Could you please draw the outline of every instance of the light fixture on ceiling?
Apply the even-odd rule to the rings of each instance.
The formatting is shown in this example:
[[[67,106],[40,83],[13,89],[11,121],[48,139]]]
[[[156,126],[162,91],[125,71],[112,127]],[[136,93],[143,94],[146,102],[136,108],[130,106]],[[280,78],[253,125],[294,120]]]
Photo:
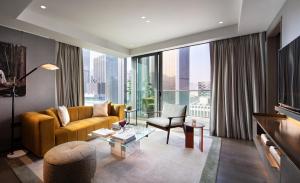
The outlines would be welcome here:
[[[220,24],[221,24],[225,23],[222,21],[217,22]]]
[[[147,19],[146,18],[145,16],[143,16],[139,18],[143,19]]]
[[[41,9],[45,9],[48,8],[44,5],[41,5],[40,7]]]
[[[150,23],[152,21],[148,20],[147,19],[146,23]]]

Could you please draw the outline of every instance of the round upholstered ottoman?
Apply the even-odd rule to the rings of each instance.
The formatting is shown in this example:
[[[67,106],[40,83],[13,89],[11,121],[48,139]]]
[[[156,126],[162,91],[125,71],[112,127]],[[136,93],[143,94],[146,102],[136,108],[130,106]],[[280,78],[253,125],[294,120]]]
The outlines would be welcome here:
[[[75,182],[86,183],[91,182],[95,172],[96,166],[96,148],[92,145],[88,144],[87,142],[81,141],[74,141],[61,144],[49,150],[44,156],[44,160],[43,175],[45,183],[71,183]]]

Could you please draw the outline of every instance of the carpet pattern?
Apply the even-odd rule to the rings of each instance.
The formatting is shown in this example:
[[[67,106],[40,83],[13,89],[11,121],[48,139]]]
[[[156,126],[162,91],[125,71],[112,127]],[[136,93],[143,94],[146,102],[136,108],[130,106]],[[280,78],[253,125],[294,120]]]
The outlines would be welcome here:
[[[91,140],[89,142],[97,147],[97,166],[95,176],[93,182],[102,183],[114,183],[118,182],[131,183],[138,183],[142,182],[147,183],[184,183],[215,182],[216,179],[221,140],[218,137],[204,136],[204,152],[199,151],[199,136],[195,136],[195,144],[194,149],[185,148],[185,140],[183,132],[172,132],[170,136],[170,140],[168,145],[165,144],[166,138],[166,132],[158,130],[157,131],[149,135],[149,137],[141,140],[140,150],[131,155],[125,159],[121,159],[111,155],[108,143],[98,139]],[[20,158],[12,160],[8,160],[9,164],[22,183],[33,182],[40,183],[43,179],[43,160],[37,158],[30,154],[29,154]]]

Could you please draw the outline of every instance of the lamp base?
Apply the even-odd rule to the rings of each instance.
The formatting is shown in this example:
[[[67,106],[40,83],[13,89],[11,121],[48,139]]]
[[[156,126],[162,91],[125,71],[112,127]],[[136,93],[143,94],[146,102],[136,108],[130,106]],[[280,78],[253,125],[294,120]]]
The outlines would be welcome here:
[[[13,153],[8,153],[7,156],[8,159],[11,159],[18,158],[27,154],[27,151],[23,150],[17,150],[15,151],[11,152]]]

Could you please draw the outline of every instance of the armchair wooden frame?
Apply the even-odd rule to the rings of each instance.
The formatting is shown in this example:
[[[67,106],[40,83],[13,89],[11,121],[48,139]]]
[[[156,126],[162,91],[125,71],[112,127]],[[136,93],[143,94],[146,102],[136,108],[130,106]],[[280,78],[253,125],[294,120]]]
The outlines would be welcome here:
[[[169,141],[170,131],[173,128],[182,127],[185,133],[185,131],[184,122],[186,117],[188,116],[171,116],[166,118],[170,119],[169,120],[169,122],[168,126],[162,126],[155,124],[152,123],[147,121],[146,124],[146,128],[148,128],[148,125],[155,127],[168,132],[167,135],[167,139],[166,143],[167,145]],[[183,123],[180,125],[176,125],[172,126],[172,120],[175,118],[183,118]],[[158,111],[154,112],[150,112],[149,111],[148,116],[149,118],[149,114],[161,114],[161,111]],[[157,116],[158,118],[158,115]]]

